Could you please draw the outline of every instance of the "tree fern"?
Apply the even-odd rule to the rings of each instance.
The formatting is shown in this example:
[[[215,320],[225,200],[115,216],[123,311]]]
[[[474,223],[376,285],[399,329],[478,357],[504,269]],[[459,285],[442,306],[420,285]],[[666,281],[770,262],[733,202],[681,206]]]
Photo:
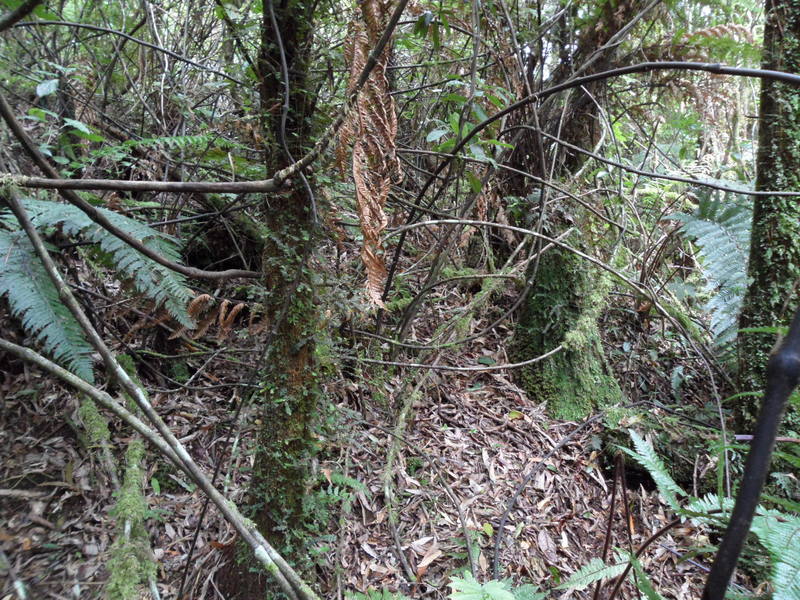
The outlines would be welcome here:
[[[702,272],[706,280],[706,291],[711,296],[703,308],[711,315],[711,330],[719,346],[726,346],[735,340],[739,315],[748,281],[746,269],[748,261],[752,215],[752,207],[742,196],[727,194],[720,200],[709,193],[705,193],[700,198],[698,206],[692,214],[673,214],[668,217],[682,222],[681,234],[695,241],[700,256]]]
[[[12,315],[20,320],[25,330],[39,340],[43,347],[58,363],[85,380],[93,382],[92,366],[90,357],[91,349],[79,325],[67,308],[60,301],[58,293],[24,232],[20,231],[9,232],[0,229],[0,258],[2,265],[0,272],[0,296],[7,295]]]
[[[12,231],[0,230],[0,295],[6,295],[13,315],[20,319],[25,330],[36,338],[54,359],[80,377],[92,382],[92,370],[89,355],[91,350],[78,324],[65,306],[61,304],[58,294],[24,233],[10,214],[0,215],[0,223]],[[65,234],[97,243],[101,251],[109,257],[122,278],[130,280],[138,291],[153,300],[157,306],[162,306],[179,322],[186,327],[194,327],[186,308],[191,297],[183,276],[154,262],[91,221],[82,211],[71,205],[26,198],[23,203],[35,227],[41,230],[59,225]],[[98,208],[112,223],[140,240],[143,244],[173,261],[178,261],[180,257],[176,240],[147,226],[143,223],[103,208]]]

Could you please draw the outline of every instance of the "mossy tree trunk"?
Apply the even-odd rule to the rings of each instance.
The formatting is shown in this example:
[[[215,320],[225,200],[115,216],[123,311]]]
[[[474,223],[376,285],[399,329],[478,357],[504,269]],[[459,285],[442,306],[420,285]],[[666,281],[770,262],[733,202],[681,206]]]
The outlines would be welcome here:
[[[284,556],[302,568],[307,555],[303,533],[307,520],[306,508],[311,459],[316,448],[313,434],[318,397],[318,373],[315,358],[315,336],[319,324],[314,282],[309,264],[315,241],[315,227],[311,197],[307,188],[298,180],[286,194],[268,196],[264,202],[263,299],[265,318],[270,327],[263,367],[260,378],[259,409],[260,427],[249,495],[250,516],[265,536]],[[313,95],[306,88],[311,44],[314,3],[301,0],[290,0],[272,5],[279,32],[274,31],[268,2],[264,3],[261,44],[258,60],[260,104],[266,151],[266,173],[272,173],[301,157],[310,146]],[[270,578],[254,572],[247,559],[224,576],[226,591],[231,598],[263,598]],[[285,91],[277,33],[281,38],[289,76],[289,111],[283,116]]]
[[[798,305],[798,293],[800,289],[800,202],[795,197],[757,196],[754,202],[751,248],[748,269],[751,283],[747,291],[740,321],[740,327],[773,327],[787,324]],[[800,89],[796,86],[762,79],[760,103],[756,190],[800,191]],[[800,72],[800,3],[795,0],[766,0],[765,20],[763,68],[792,72]],[[740,388],[745,391],[757,391],[763,388],[766,363],[776,337],[770,334],[742,333],[740,337]],[[756,397],[749,401],[742,400],[737,406],[737,422],[746,427],[755,416]]]
[[[267,235],[262,263],[265,292],[264,304],[266,317],[273,329],[261,381],[264,388],[263,405],[263,424],[260,433],[251,494],[258,502],[254,520],[271,542],[280,547],[286,544],[287,526],[290,530],[302,523],[304,494],[307,483],[307,467],[312,444],[311,426],[316,406],[315,332],[318,324],[314,286],[308,264],[314,240],[312,200],[299,179],[288,194],[268,198],[265,216]],[[302,0],[292,0],[274,5],[279,32],[273,30],[272,19],[265,3],[259,64],[261,75],[261,107],[267,147],[267,173],[292,163],[280,138],[285,135],[285,144],[294,159],[300,158],[309,145],[312,96],[306,88],[314,3]],[[283,125],[284,82],[282,77],[280,49],[276,41],[280,34],[289,75],[289,110]]]
[[[565,250],[556,247],[547,251],[528,273],[534,283],[524,303],[516,329],[513,351],[516,360],[529,359],[552,350],[567,339],[567,349],[534,365],[517,371],[518,380],[534,400],[546,401],[553,416],[571,419],[584,416],[597,406],[621,401],[622,392],[606,365],[596,321],[605,303],[605,293],[597,283],[602,278],[588,263]],[[633,0],[577,5],[564,2],[565,18],[559,21],[557,51],[560,60],[542,87],[557,85],[574,76],[577,68],[590,66],[592,72],[615,66],[613,50],[601,50],[641,11],[642,3]],[[606,83],[600,83],[572,90],[566,98],[554,96],[530,108],[528,113],[521,111],[509,117],[511,124],[518,122],[537,127],[579,147],[593,148],[600,136],[598,112],[604,101]],[[555,173],[566,175],[579,169],[586,160],[585,156],[532,134],[517,139],[508,163],[520,173],[526,172],[547,180]],[[501,175],[503,195],[524,199],[519,212],[532,220],[518,223],[525,226],[535,225],[537,220],[547,224],[548,234],[556,236],[568,226],[560,215],[571,211],[566,205],[545,209],[548,204],[548,188],[533,189],[530,178],[514,173]]]
[[[605,303],[609,281],[575,255],[554,249],[542,255],[534,284],[527,297],[517,325],[512,350],[515,360],[523,361],[547,353],[562,345],[564,349],[541,362],[522,368],[519,374],[520,382],[532,400],[547,403],[548,409],[556,418],[575,419],[584,417],[597,407],[619,402],[623,397],[617,382],[609,373],[602,349],[596,322]]]

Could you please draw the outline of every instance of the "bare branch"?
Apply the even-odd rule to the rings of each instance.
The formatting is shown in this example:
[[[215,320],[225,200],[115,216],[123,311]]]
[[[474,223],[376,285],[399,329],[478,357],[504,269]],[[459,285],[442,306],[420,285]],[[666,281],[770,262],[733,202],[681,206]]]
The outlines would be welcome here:
[[[47,25],[80,28],[113,34],[165,54],[179,61],[187,63],[200,69],[220,76],[245,87],[247,84],[218,70],[208,67],[167,49],[135,37],[120,31],[104,27],[76,22],[43,20],[42,21],[26,22],[17,23],[14,27],[22,27],[45,26]]]
[[[28,0],[20,5],[15,9],[0,19],[0,32],[14,26],[19,21],[24,18],[34,10],[41,2],[41,0]]]
[[[60,195],[70,203],[82,210],[90,219],[155,262],[172,270],[190,277],[213,280],[223,280],[237,277],[248,278],[257,278],[262,275],[258,272],[234,269],[223,271],[207,271],[173,262],[143,244],[128,233],[111,223],[107,217],[101,213],[93,206],[70,189],[59,189]],[[4,95],[0,92],[0,114],[26,152],[45,174],[51,179],[59,179],[59,174],[44,157],[31,139],[18,123]]]

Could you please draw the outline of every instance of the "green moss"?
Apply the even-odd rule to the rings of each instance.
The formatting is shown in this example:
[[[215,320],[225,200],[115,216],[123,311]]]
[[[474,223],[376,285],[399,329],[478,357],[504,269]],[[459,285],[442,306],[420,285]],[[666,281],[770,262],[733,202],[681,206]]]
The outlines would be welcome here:
[[[546,402],[550,412],[555,418],[568,419],[582,418],[596,408],[612,405],[622,400],[621,390],[607,367],[597,326],[597,320],[605,305],[605,299],[610,287],[608,279],[573,254],[553,249],[541,258],[535,283],[524,305],[512,345],[512,353],[515,360],[522,361],[544,354],[563,344],[564,350],[545,360],[519,370],[518,376],[521,384],[534,401]]]
[[[110,439],[110,433],[107,422],[100,413],[96,405],[92,399],[88,397],[84,397],[79,408],[79,414],[84,424],[90,443],[94,445],[100,445],[106,442]]]
[[[156,576],[156,566],[152,560],[150,551],[146,541],[138,539],[126,540],[120,537],[111,545],[108,565],[109,577],[106,587],[107,596],[109,600],[137,600],[142,597],[141,592],[142,587],[148,578]]]
[[[107,597],[112,600],[131,600],[138,599],[141,586],[150,578],[155,576],[156,568],[149,545],[145,522],[148,512],[148,507],[143,492],[143,472],[141,464],[145,454],[144,444],[139,440],[134,440],[129,444],[126,454],[126,469],[121,489],[118,494],[118,499],[112,513],[117,519],[117,537],[111,547],[108,565],[109,577],[106,587]]]
[[[120,489],[117,502],[112,513],[117,517],[119,522],[130,521],[133,526],[143,525],[147,512],[147,505],[142,490],[143,475],[141,465],[145,450],[143,443],[139,440],[134,440],[129,444],[126,454],[126,469],[121,489]]]

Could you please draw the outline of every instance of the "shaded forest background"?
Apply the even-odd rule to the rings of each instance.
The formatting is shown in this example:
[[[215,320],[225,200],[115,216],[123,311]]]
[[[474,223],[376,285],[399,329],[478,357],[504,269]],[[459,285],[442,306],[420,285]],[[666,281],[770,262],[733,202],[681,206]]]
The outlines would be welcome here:
[[[105,3],[0,0],[0,198],[0,480],[0,569],[3,598],[439,598],[698,598],[721,525],[715,514],[735,494],[770,351],[797,306],[800,275],[800,116],[796,81],[777,81],[754,68],[800,73],[800,10],[789,2],[711,1],[388,2],[369,0],[353,5],[311,0]],[[800,598],[798,417],[796,400],[785,421],[761,514],[734,584],[742,597]]]

